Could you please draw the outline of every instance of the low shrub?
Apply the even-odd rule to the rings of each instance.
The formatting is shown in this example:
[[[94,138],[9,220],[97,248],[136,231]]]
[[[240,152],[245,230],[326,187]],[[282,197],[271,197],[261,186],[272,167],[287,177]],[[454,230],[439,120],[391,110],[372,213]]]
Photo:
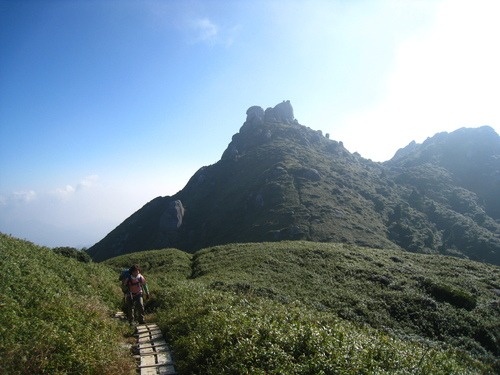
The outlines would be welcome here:
[[[462,353],[444,349],[434,344],[401,340],[376,330],[344,321],[331,314],[314,311],[299,303],[281,304],[256,296],[247,296],[211,289],[195,281],[178,282],[159,292],[158,297],[163,302],[157,313],[158,324],[166,334],[176,355],[176,368],[179,374],[218,374],[222,373],[241,374],[363,374],[426,373],[439,374],[462,373],[480,373],[488,370],[486,366]]]
[[[85,251],[70,247],[58,247],[51,249],[57,254],[65,256],[69,258],[73,258],[81,262],[87,263],[92,262],[92,260],[90,256]]]
[[[463,290],[458,289],[446,284],[436,282],[426,278],[423,282],[423,285],[426,291],[437,300],[441,302],[447,302],[457,307],[462,308],[469,310],[473,310],[477,306],[477,301],[476,297],[469,293]]]

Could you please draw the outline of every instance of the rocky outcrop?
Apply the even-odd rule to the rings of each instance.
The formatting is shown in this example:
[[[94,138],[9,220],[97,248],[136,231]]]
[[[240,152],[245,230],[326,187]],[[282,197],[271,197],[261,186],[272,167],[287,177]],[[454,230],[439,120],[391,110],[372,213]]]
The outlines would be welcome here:
[[[253,106],[248,109],[246,113],[247,115],[246,122],[250,122],[251,123],[253,122],[262,123],[262,122],[264,118],[264,110],[259,106]]]
[[[298,168],[296,172],[296,176],[299,177],[312,181],[317,181],[321,180],[321,175],[316,169],[312,168]]]
[[[169,203],[167,208],[162,215],[160,219],[160,230],[176,230],[182,225],[182,221],[184,216],[184,208],[180,200],[176,200]]]
[[[292,106],[289,100],[283,102],[278,104],[273,108],[267,108],[264,114],[265,121],[273,121],[287,123],[292,123],[294,120],[294,115]]]

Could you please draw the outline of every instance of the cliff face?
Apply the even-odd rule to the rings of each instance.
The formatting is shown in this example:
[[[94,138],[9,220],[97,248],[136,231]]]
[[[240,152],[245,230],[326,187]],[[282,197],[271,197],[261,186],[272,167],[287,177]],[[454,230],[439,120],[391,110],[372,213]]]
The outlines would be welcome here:
[[[91,248],[88,253],[97,261],[126,253],[151,249],[174,247],[190,252],[212,245],[236,242],[255,242],[289,240],[306,240],[322,242],[344,242],[379,248],[402,248],[409,251],[453,254],[500,264],[500,248],[499,203],[495,197],[500,195],[499,181],[500,139],[491,128],[461,129],[450,134],[440,133],[420,145],[412,144],[398,152],[392,160],[383,164],[370,161],[347,151],[342,144],[298,123],[289,102],[282,102],[273,108],[249,107],[245,122],[225,150],[219,162],[202,168],[193,175],[186,187],[173,196],[159,197],[148,203]]]

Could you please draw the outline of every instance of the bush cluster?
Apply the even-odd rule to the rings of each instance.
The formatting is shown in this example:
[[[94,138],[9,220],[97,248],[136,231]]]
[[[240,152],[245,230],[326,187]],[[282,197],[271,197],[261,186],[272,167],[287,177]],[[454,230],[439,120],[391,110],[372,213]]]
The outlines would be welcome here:
[[[176,368],[180,374],[371,374],[425,374],[476,373],[487,371],[487,367],[459,352],[447,350],[424,341],[416,342],[401,340],[380,331],[346,322],[331,314],[314,311],[297,302],[286,304],[276,303],[257,296],[246,296],[212,290],[198,282],[176,282],[159,292],[158,298],[162,301],[157,317],[161,327],[165,332],[177,357]]]
[[[441,284],[428,279],[425,279],[423,283],[424,288],[438,301],[447,302],[455,306],[460,308],[464,308],[468,310],[472,310],[476,307],[477,303],[476,297],[466,291],[451,287],[450,285]]]

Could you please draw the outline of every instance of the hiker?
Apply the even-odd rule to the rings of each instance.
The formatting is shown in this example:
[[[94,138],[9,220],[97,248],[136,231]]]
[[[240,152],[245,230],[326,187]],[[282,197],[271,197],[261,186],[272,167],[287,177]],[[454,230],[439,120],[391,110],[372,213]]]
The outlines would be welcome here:
[[[134,322],[135,315],[137,315],[139,324],[145,324],[145,314],[143,296],[143,291],[147,300],[149,297],[149,291],[146,283],[146,279],[141,275],[139,265],[133,265],[129,270],[129,275],[122,280],[122,288],[126,294],[126,309],[128,321],[132,325]]]

